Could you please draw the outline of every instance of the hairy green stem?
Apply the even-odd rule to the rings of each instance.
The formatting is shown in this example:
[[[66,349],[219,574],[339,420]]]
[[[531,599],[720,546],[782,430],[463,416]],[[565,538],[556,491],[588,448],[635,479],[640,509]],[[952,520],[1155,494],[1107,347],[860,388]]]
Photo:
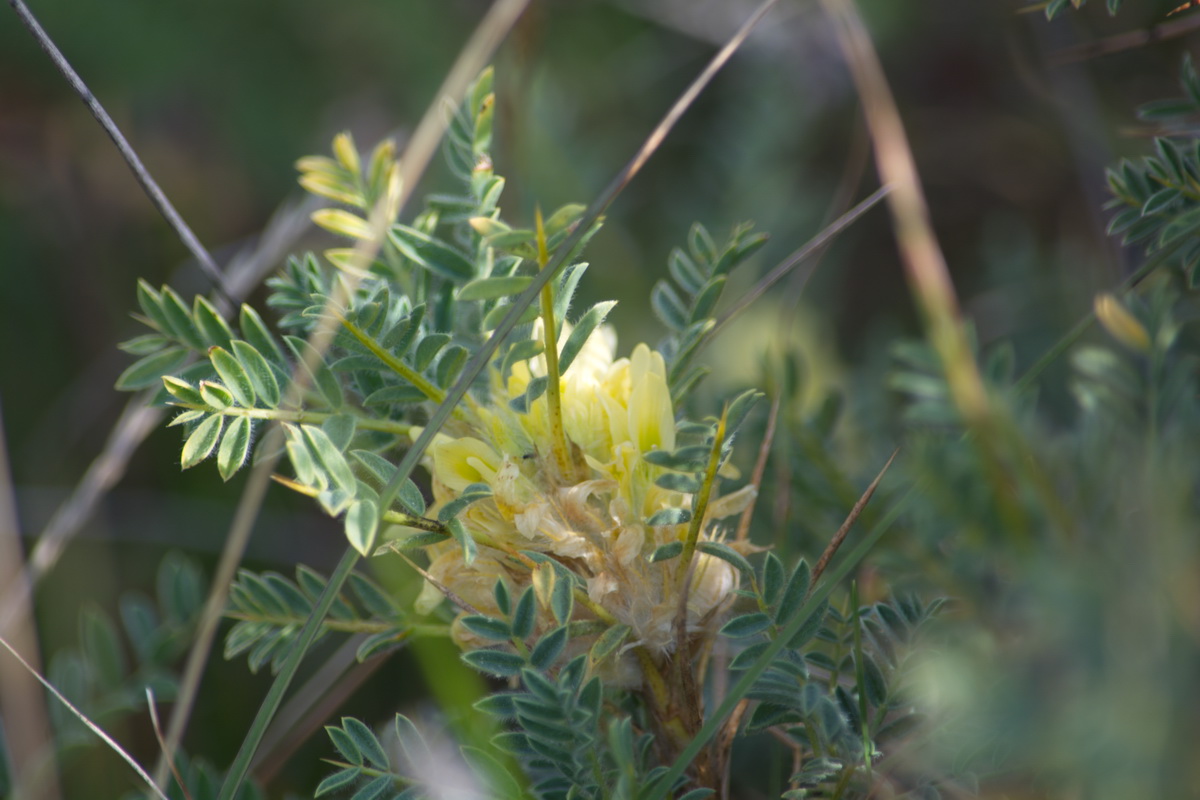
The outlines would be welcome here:
[[[323,622],[323,628],[341,633],[362,634],[377,634],[397,630],[397,641],[417,636],[448,636],[450,630],[449,626],[429,624],[412,626],[399,630],[392,624],[371,620],[341,620],[331,619]],[[258,622],[283,627],[302,623],[308,618],[300,615],[259,615],[240,612],[227,612],[223,615],[228,619],[241,621]]]
[[[443,403],[446,397],[446,392],[438,387],[418,372],[390,353],[372,337],[353,323],[343,318],[341,322],[345,329],[395,373],[413,385],[434,403]],[[459,418],[465,417],[462,410],[457,404],[454,409],[454,415]]]
[[[331,418],[344,415],[324,412],[302,411],[292,411],[281,409],[250,408],[231,406],[221,409],[216,409],[203,405],[184,403],[172,403],[173,407],[237,417],[303,424],[313,424],[320,425]],[[403,436],[408,436],[411,425],[390,420],[355,415],[355,424],[358,429],[371,430]]]
[[[749,691],[753,684],[770,665],[788,643],[818,610],[834,589],[862,560],[897,519],[915,492],[911,488],[889,511],[856,548],[850,552],[812,593],[796,615],[751,666],[746,670],[664,775],[650,787],[641,800],[663,800],[671,788],[723,724],[728,716]]]

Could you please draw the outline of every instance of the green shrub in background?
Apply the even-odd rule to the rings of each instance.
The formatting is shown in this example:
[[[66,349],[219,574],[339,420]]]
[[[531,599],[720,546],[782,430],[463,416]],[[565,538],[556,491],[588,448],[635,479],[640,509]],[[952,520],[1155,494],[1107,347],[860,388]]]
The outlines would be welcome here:
[[[763,362],[764,403],[752,388],[708,407],[696,389],[707,368],[701,353],[730,275],[763,241],[743,226],[722,241],[694,225],[649,300],[667,333],[655,349],[640,344],[621,360],[604,321],[612,303],[573,306],[584,243],[595,231],[578,205],[521,223],[501,217],[503,184],[490,158],[493,93],[485,72],[453,119],[444,150],[458,184],[403,224],[390,206],[399,172],[389,143],[361,154],[347,135],[336,138],[332,156],[301,160],[302,185],[340,206],[315,213],[314,221],[353,245],[295,257],[271,283],[266,314],[243,305],[234,324],[202,297],[188,303],[169,287],[139,286],[140,315],[154,331],[125,345],[140,358],[121,377],[122,389],[164,386],[156,401],[179,408],[185,469],[212,457],[225,480],[255,460],[286,456],[290,473],[275,478],[342,521],[349,552],[331,578],[300,564],[293,575],[243,571],[230,592],[225,654],[285,674],[318,636],[352,636],[361,660],[425,637],[449,636],[490,683],[471,709],[446,707],[425,717],[395,709],[329,724],[329,772],[316,796],[612,798],[705,797],[1175,797],[1200,793],[1200,771],[1191,756],[1200,728],[1200,520],[1194,447],[1199,419],[1194,286],[1200,254],[1200,159],[1187,136],[1158,139],[1153,157],[1112,169],[1113,231],[1146,248],[1145,264],[1119,291],[1096,298],[1094,335],[1083,324],[1040,360],[1022,365],[1003,341],[976,352],[989,406],[987,424],[963,417],[937,352],[923,341],[896,342],[885,383],[904,400],[902,425],[891,432],[855,413],[831,385],[807,386],[795,355]],[[174,558],[163,565],[158,613],[144,600],[122,605],[122,622],[139,660],[131,677],[112,623],[92,612],[82,625],[81,652],[50,669],[53,679],[98,719],[139,706],[125,685],[151,684],[167,700],[173,683],[154,669],[175,656],[198,607],[195,572]],[[861,523],[835,561],[795,552],[796,530],[844,519]],[[1179,131],[1200,105],[1191,62],[1183,68],[1184,100],[1150,106],[1143,114]],[[1054,416],[1039,398],[1054,371],[1068,370],[1073,412]],[[179,771],[190,797],[217,796],[215,771],[187,759]],[[419,574],[419,598],[387,588],[393,563]],[[762,509],[789,508],[773,540]],[[900,453],[876,489],[871,479],[897,445]],[[369,247],[381,218],[388,234],[376,253]],[[879,376],[862,374],[847,386],[879,386]],[[63,717],[63,746],[78,740]],[[748,468],[761,447],[764,473]],[[328,349],[308,343],[328,330]],[[463,374],[470,392],[453,401]]]

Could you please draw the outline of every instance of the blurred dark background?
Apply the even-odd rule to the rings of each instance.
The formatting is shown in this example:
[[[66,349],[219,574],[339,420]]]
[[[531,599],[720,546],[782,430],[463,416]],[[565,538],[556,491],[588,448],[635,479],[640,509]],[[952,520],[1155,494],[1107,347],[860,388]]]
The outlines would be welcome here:
[[[1050,24],[1018,2],[862,0],[866,15],[905,119],[942,245],[982,342],[1012,336],[1026,364],[1126,270],[1127,257],[1104,238],[1104,166],[1149,148],[1133,112],[1139,103],[1172,95],[1187,37],[1080,61],[1063,59],[1073,46],[1161,22],[1177,0],[1133,3],[1113,20],[1097,1]],[[349,128],[362,148],[413,127],[487,4],[476,0],[320,3],[313,0],[188,3],[130,0],[91,3],[39,0],[31,9],[118,123],[196,234],[222,262],[252,242],[281,204],[298,198],[293,163],[301,155],[326,151],[333,133]],[[35,535],[96,455],[126,399],[111,386],[129,360],[114,345],[142,331],[131,315],[137,278],[191,292],[205,289],[185,250],[139,189],[119,154],[7,6],[0,14],[0,397],[24,536]],[[646,301],[671,249],[698,219],[718,235],[749,219],[773,239],[729,293],[735,296],[840,211],[877,187],[856,99],[818,3],[788,2],[776,9],[615,205],[589,252],[585,297],[621,300],[612,317],[627,353],[633,343],[662,335]],[[537,0],[497,57],[497,172],[509,179],[502,205],[509,220],[529,223],[535,208],[591,199],[621,167],[662,113],[756,4],[729,0]],[[78,609],[87,601],[111,609],[118,589],[150,586],[163,549],[177,546],[211,569],[242,481],[224,485],[211,467],[179,473],[177,431],[159,430],[144,444],[123,480],[37,592],[44,651],[75,643]],[[725,337],[735,347],[762,349],[778,334],[777,314],[800,318],[794,334],[817,366],[881,362],[888,340],[916,327],[887,216],[880,208],[845,233],[828,252],[797,313],[789,307],[795,286],[773,293]],[[251,547],[251,565],[288,572],[297,560],[327,568],[338,553],[339,528],[307,503],[273,490]],[[200,708],[248,717],[264,688],[233,662],[211,680],[223,693]],[[372,683],[376,692],[397,691],[403,661]],[[205,741],[212,758],[227,762],[238,742]],[[445,186],[446,172],[437,167],[426,178],[426,190]],[[212,731],[245,729],[222,718]]]

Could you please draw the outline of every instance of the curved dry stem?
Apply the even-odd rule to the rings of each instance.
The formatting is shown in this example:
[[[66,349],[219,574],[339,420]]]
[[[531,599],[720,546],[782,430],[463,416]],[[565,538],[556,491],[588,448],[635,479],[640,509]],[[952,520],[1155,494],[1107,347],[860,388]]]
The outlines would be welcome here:
[[[944,257],[930,223],[928,207],[900,115],[871,40],[852,0],[821,0],[830,18],[861,98],[882,182],[892,188],[887,200],[892,213],[897,241],[905,264],[907,279],[923,316],[931,343],[941,359],[953,399],[961,414],[970,422],[981,422],[990,415],[989,402],[962,323],[960,309]]]

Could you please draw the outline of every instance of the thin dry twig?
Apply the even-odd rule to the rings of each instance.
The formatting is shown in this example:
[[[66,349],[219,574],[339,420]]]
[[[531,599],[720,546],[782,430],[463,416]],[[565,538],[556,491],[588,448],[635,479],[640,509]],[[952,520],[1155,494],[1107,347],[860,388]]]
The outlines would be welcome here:
[[[848,516],[833,537],[813,569],[810,586],[815,586],[831,560],[844,541],[850,530],[875,492],[884,475],[893,462],[899,451],[898,447],[891,455],[883,467],[852,508]]]
[[[0,711],[8,729],[13,769],[14,796],[51,800],[62,796],[55,767],[55,749],[43,695],[28,673],[4,662],[0,667]],[[40,666],[39,645],[34,617],[30,602],[29,579],[23,568],[23,555],[20,540],[19,519],[2,418],[0,413],[0,586],[11,586],[12,605],[5,608],[0,624],[0,636],[8,636],[29,654],[34,664]]]
[[[705,335],[703,341],[709,341],[731,320],[742,312],[790,272],[815,254],[819,254],[831,241],[887,196],[891,190],[890,186],[884,185],[825,227],[820,232],[777,265],[752,288],[743,295],[722,315]],[[807,280],[815,269],[815,262],[803,279]]]
[[[167,198],[110,116],[63,55],[22,0],[8,0],[10,5],[56,67],[112,140],[150,200],[175,231],[213,285],[223,304],[228,302],[228,308],[221,309],[224,313],[236,305],[227,289],[224,276],[217,264]]]
[[[147,772],[109,735],[75,706],[31,665],[4,637],[0,635],[0,644],[48,691],[65,706],[87,727],[127,762],[149,787],[155,795],[163,800],[168,800]]]
[[[151,687],[146,685],[145,692],[152,730],[161,749],[166,751],[166,744],[159,720],[155,698]],[[169,763],[171,773],[175,779],[178,786],[186,800],[192,800],[189,790],[173,759]]]
[[[1098,40],[1084,43],[1063,49],[1053,55],[1051,63],[1059,65],[1097,58],[1184,35],[1200,27],[1200,14],[1192,14],[1187,16],[1144,29],[1122,33]]]
[[[395,550],[407,564],[425,580],[441,592],[445,597],[462,610],[470,614],[484,616],[483,612],[473,606],[431,575],[428,571],[418,565],[403,551]]]
[[[822,0],[856,85],[875,152],[875,159],[882,183],[892,188],[887,200],[893,216],[896,239],[904,261],[906,277],[925,321],[930,342],[941,360],[953,400],[964,418],[976,424],[990,417],[990,403],[970,347],[946,261],[933,230],[920,179],[897,106],[872,43],[853,0]]]
[[[767,464],[771,452],[781,400],[781,393],[777,391],[772,401],[763,438],[749,485],[755,486],[755,494],[741,514],[735,536],[735,541],[744,542],[748,539],[750,526]]]

